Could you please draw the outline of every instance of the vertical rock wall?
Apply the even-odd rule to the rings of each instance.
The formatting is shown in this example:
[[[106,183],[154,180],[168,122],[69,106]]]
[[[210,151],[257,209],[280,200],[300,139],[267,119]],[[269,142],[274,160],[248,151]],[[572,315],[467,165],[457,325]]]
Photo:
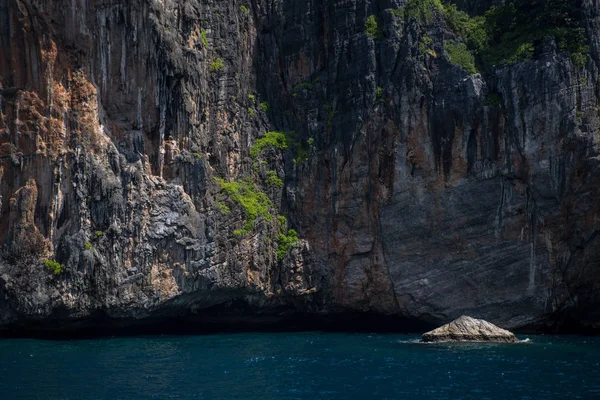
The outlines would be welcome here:
[[[192,314],[239,299],[268,315],[288,311],[328,314],[353,311],[396,316],[437,323],[468,313],[509,327],[546,326],[571,320],[586,326],[598,326],[599,240],[600,219],[598,151],[600,37],[598,0],[583,1],[591,50],[586,66],[580,69],[548,38],[536,60],[498,68],[490,76],[472,75],[449,61],[443,43],[456,36],[437,13],[427,24],[393,14],[403,1],[328,0],[286,1],[138,0],[132,1],[50,0],[0,0],[0,241],[3,245],[0,280],[0,325],[7,327],[41,322],[93,320],[100,315],[127,320]],[[251,217],[222,190],[215,177],[231,182],[250,182],[256,192],[268,196],[270,218],[259,217],[249,233],[235,235]],[[268,131],[289,132],[290,151],[267,148],[257,159],[250,156],[251,147]],[[295,228],[301,238],[280,258],[276,250],[288,228]],[[377,41],[364,32],[368,16],[377,16],[385,38]],[[61,263],[64,270],[56,276],[43,265],[47,259]],[[423,54],[418,45],[424,36],[432,38],[431,50]],[[282,187],[268,183],[273,174],[284,182]],[[486,101],[490,93],[499,94],[501,102]]]

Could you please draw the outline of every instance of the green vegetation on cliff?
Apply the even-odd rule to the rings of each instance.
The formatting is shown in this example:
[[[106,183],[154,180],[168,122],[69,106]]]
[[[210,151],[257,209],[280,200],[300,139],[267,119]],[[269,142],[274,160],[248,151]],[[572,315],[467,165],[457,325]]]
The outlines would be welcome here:
[[[208,43],[206,31],[203,27],[201,30],[201,39],[203,44],[206,49],[208,49]]]
[[[221,58],[217,58],[211,63],[210,67],[210,71],[213,72],[217,72],[223,69],[225,66],[224,62]]]
[[[576,0],[518,0],[508,1],[502,5],[492,7],[482,16],[472,17],[457,8],[454,4],[443,3],[439,0],[409,0],[405,7],[391,12],[396,16],[402,16],[406,19],[415,18],[421,23],[432,23],[434,12],[441,16],[465,45],[446,43],[445,48],[452,62],[462,66],[472,74],[474,65],[466,53],[471,53],[479,66],[486,68],[493,65],[510,64],[533,59],[541,41],[550,36],[554,37],[560,50],[571,52],[574,63],[580,66],[585,63],[589,49],[584,29],[582,25],[582,13],[580,2]],[[421,47],[425,49],[425,42]]]
[[[443,4],[443,15],[449,28],[467,41],[472,49],[477,53],[484,51],[488,45],[488,34],[486,30],[486,20],[485,16],[479,16],[471,17],[466,13],[457,9],[455,4]]]
[[[283,182],[278,176],[276,172],[276,171],[271,170],[267,172],[267,176],[265,182],[269,187],[283,188]]]
[[[225,204],[223,202],[217,201],[215,204],[215,205],[223,215],[226,215],[230,213],[230,208]]]
[[[510,63],[529,57],[533,57],[534,51],[541,40],[549,36],[554,36],[560,50],[570,51],[574,59],[579,59],[589,51],[584,29],[581,25],[581,9],[576,0],[518,0],[491,9],[486,13],[485,17],[489,43],[488,61],[492,63]]]
[[[287,220],[285,216],[279,216],[278,221],[280,232],[277,238],[277,257],[278,261],[282,261],[292,248],[298,243],[299,239],[297,231],[293,229],[288,229],[288,224]]]
[[[375,15],[370,15],[367,19],[365,23],[365,33],[372,38],[376,40],[381,40],[385,37],[384,36],[383,32],[380,27],[377,19]]]
[[[220,186],[222,192],[227,195],[228,200],[242,207],[246,218],[244,228],[233,232],[237,236],[242,236],[250,232],[253,228],[258,217],[268,220],[272,219],[269,211],[273,206],[271,200],[258,188],[254,184],[250,179],[232,182],[227,182],[220,178],[214,178]],[[227,213],[229,209],[225,205],[218,207],[222,213]]]
[[[289,229],[286,233],[279,233],[277,243],[278,244],[277,253],[277,260],[282,261],[292,248],[298,243],[299,239],[297,231],[293,229]]]
[[[55,275],[58,275],[63,272],[64,268],[63,265],[53,260],[45,260],[44,262],[44,266]]]
[[[257,139],[254,146],[250,149],[250,154],[253,159],[256,159],[261,152],[265,149],[270,147],[281,150],[287,150],[289,147],[289,138],[285,133],[281,132],[271,131],[273,132],[267,132],[264,137]]]
[[[448,55],[450,62],[454,64],[459,65],[466,71],[470,74],[478,73],[475,63],[475,59],[464,43],[455,43],[449,42],[445,44],[445,49]]]
[[[443,3],[439,0],[409,0],[404,8],[399,9],[396,13],[396,15],[402,15],[406,19],[416,18],[422,23],[430,23],[432,20],[434,11],[441,13],[443,12]]]
[[[278,132],[274,131],[272,132],[268,132],[262,137],[256,140],[255,145],[251,147],[250,152],[251,159],[256,159],[262,151],[268,148],[272,148],[284,151],[287,150],[292,150],[294,155],[293,163],[305,162],[308,158],[308,153],[303,144],[299,141],[296,138],[295,132]]]

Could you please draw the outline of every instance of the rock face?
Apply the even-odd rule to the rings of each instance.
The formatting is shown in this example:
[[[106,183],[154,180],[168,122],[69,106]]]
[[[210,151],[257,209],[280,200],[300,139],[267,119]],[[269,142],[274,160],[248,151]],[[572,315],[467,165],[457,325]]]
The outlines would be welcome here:
[[[486,342],[509,343],[515,343],[519,341],[513,333],[498,327],[486,321],[480,319],[476,319],[466,316],[461,317],[441,327],[422,335],[422,341],[430,343],[441,342]]]
[[[600,13],[600,0],[583,0],[582,8],[591,54],[582,68],[549,37],[533,60],[499,67],[482,77],[451,63],[444,45],[457,36],[436,12],[425,23],[394,13],[406,1],[336,0],[0,0],[0,330],[42,329],[103,321],[127,322],[202,314],[216,308],[235,310],[240,303],[254,315],[367,313],[437,324],[470,312],[509,328],[600,327]],[[250,151],[268,131],[295,132],[256,155]],[[381,41],[365,33],[365,21],[374,14],[379,22]],[[495,2],[458,2],[478,13]],[[51,272],[44,264],[53,260],[62,266]],[[420,45],[427,39],[430,50],[423,52]],[[491,92],[502,101],[487,101]]]

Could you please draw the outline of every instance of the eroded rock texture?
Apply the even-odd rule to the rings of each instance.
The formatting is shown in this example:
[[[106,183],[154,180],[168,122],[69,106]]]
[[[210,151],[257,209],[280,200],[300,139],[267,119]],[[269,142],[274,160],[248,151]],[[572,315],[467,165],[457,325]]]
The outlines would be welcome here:
[[[485,78],[450,63],[443,44],[454,35],[438,15],[423,26],[390,12],[405,4],[400,0],[224,0],[0,0],[0,243],[4,248],[0,267],[0,329],[57,326],[104,317],[130,321],[201,313],[210,307],[240,301],[262,314],[366,312],[439,324],[468,313],[509,328],[557,326],[565,322],[600,328],[600,212],[599,127],[600,3],[596,0],[583,1],[591,50],[586,65],[580,68],[548,38],[536,60],[499,68]],[[248,179],[272,201],[271,219],[259,218],[250,233],[234,235],[248,221],[243,208],[224,195],[215,177],[235,182]],[[266,149],[256,161],[250,155],[251,148],[266,131],[293,131],[305,154]],[[277,257],[278,234],[295,227],[301,239],[283,259]],[[365,33],[365,21],[370,14],[378,16],[385,38],[377,41]],[[44,266],[44,260],[57,260],[65,270],[56,276]],[[432,51],[420,52],[419,43],[425,34],[432,39]],[[283,181],[283,188],[268,183],[269,170]],[[500,104],[485,102],[491,92],[502,95]],[[283,229],[276,216],[288,217]]]

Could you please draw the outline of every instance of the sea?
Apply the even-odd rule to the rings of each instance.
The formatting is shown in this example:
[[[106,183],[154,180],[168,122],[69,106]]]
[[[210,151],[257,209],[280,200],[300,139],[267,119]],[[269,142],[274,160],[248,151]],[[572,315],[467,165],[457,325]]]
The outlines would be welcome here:
[[[274,400],[285,399],[510,399],[600,399],[600,337],[521,335],[519,344],[426,344],[418,343],[419,335],[309,332],[293,333],[267,333],[263,332],[188,336],[113,337],[73,340],[0,339],[0,400],[28,399],[61,400],[222,399]]]

